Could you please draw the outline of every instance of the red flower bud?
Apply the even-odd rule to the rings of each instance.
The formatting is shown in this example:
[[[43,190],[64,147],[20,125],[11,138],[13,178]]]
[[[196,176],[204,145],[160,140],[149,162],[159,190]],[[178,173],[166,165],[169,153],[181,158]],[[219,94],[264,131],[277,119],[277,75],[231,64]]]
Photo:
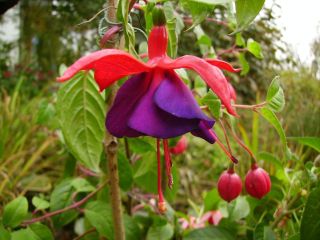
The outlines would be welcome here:
[[[183,135],[179,140],[175,146],[171,148],[170,149],[170,153],[178,155],[178,154],[182,154],[186,149],[188,144],[187,138]]]
[[[271,183],[270,178],[268,174],[265,170],[261,168],[255,163],[254,163],[249,171],[246,176],[245,181],[245,186],[247,193],[253,197],[260,199],[266,195],[270,190],[271,188]]]
[[[225,201],[229,202],[236,198],[240,195],[242,188],[242,183],[240,177],[235,173],[233,169],[229,169],[229,170],[223,172],[220,177],[218,181],[218,190],[219,194]]]

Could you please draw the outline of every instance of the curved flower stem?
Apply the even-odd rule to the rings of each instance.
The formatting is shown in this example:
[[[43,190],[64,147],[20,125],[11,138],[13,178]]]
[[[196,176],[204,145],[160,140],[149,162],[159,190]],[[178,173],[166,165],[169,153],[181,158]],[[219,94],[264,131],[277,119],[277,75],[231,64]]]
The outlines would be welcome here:
[[[219,118],[219,122],[222,128],[226,141],[229,152],[232,154],[232,152],[228,136],[227,137],[227,133],[222,120],[220,119]]]
[[[215,140],[216,142],[219,146],[225,153],[232,162],[236,164],[238,163],[238,160],[227,150],[223,144],[218,138],[215,133],[211,130],[209,131],[212,136]]]
[[[232,129],[231,125],[227,122],[226,123],[232,134],[234,138],[241,147],[249,154],[252,158],[253,159],[252,164],[256,162],[257,162],[256,158],[253,153],[242,141],[236,134]]]
[[[77,202],[75,202],[71,205],[62,209],[57,210],[52,212],[47,213],[42,216],[28,220],[27,220],[23,222],[22,223],[23,226],[27,225],[44,220],[53,216],[58,215],[67,211],[78,208],[85,203],[98,192],[108,183],[108,180],[106,180],[106,181],[96,188],[96,190],[90,193],[85,197],[79,201]]]

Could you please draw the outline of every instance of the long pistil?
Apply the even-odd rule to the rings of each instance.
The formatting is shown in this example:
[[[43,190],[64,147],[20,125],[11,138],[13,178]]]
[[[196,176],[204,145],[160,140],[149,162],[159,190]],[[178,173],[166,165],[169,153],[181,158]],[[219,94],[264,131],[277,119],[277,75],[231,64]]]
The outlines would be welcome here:
[[[157,161],[158,183],[158,198],[159,196],[158,203],[158,209],[161,214],[165,213],[166,209],[165,203],[162,191],[162,187],[161,170],[161,158],[160,145],[160,141],[161,140],[157,139]]]

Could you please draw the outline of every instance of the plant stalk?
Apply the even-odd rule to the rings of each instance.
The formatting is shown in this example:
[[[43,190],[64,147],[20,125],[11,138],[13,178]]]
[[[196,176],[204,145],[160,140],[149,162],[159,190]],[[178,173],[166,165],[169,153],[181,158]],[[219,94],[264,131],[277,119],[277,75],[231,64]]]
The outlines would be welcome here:
[[[106,154],[108,172],[110,187],[110,193],[112,210],[115,238],[115,239],[120,240],[125,240],[125,232],[123,222],[122,214],[122,210],[121,191],[119,185],[118,163],[117,158],[118,143],[116,138],[113,136],[106,130],[104,145],[105,154]],[[106,12],[108,19],[116,23],[116,14],[117,0],[107,0],[106,3],[107,7]],[[111,89],[110,94],[106,100],[107,102],[107,106],[111,106],[114,100],[115,95],[116,91],[116,86],[114,85],[110,87]],[[109,47],[115,47],[115,43],[114,45]]]

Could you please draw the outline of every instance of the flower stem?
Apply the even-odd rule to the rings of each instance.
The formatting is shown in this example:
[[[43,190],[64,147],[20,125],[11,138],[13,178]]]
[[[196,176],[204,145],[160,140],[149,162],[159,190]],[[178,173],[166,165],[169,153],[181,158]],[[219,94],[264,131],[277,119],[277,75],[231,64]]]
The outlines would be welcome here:
[[[252,157],[252,163],[255,163],[256,162],[256,158],[253,153],[242,141],[236,134],[233,130],[231,126],[228,122],[226,122],[228,127],[230,130],[234,138],[241,147]]]
[[[238,163],[238,160],[227,150],[223,144],[218,138],[215,133],[211,130],[210,129],[210,134],[212,135],[216,142],[219,146],[225,153],[232,162],[236,164]]]

